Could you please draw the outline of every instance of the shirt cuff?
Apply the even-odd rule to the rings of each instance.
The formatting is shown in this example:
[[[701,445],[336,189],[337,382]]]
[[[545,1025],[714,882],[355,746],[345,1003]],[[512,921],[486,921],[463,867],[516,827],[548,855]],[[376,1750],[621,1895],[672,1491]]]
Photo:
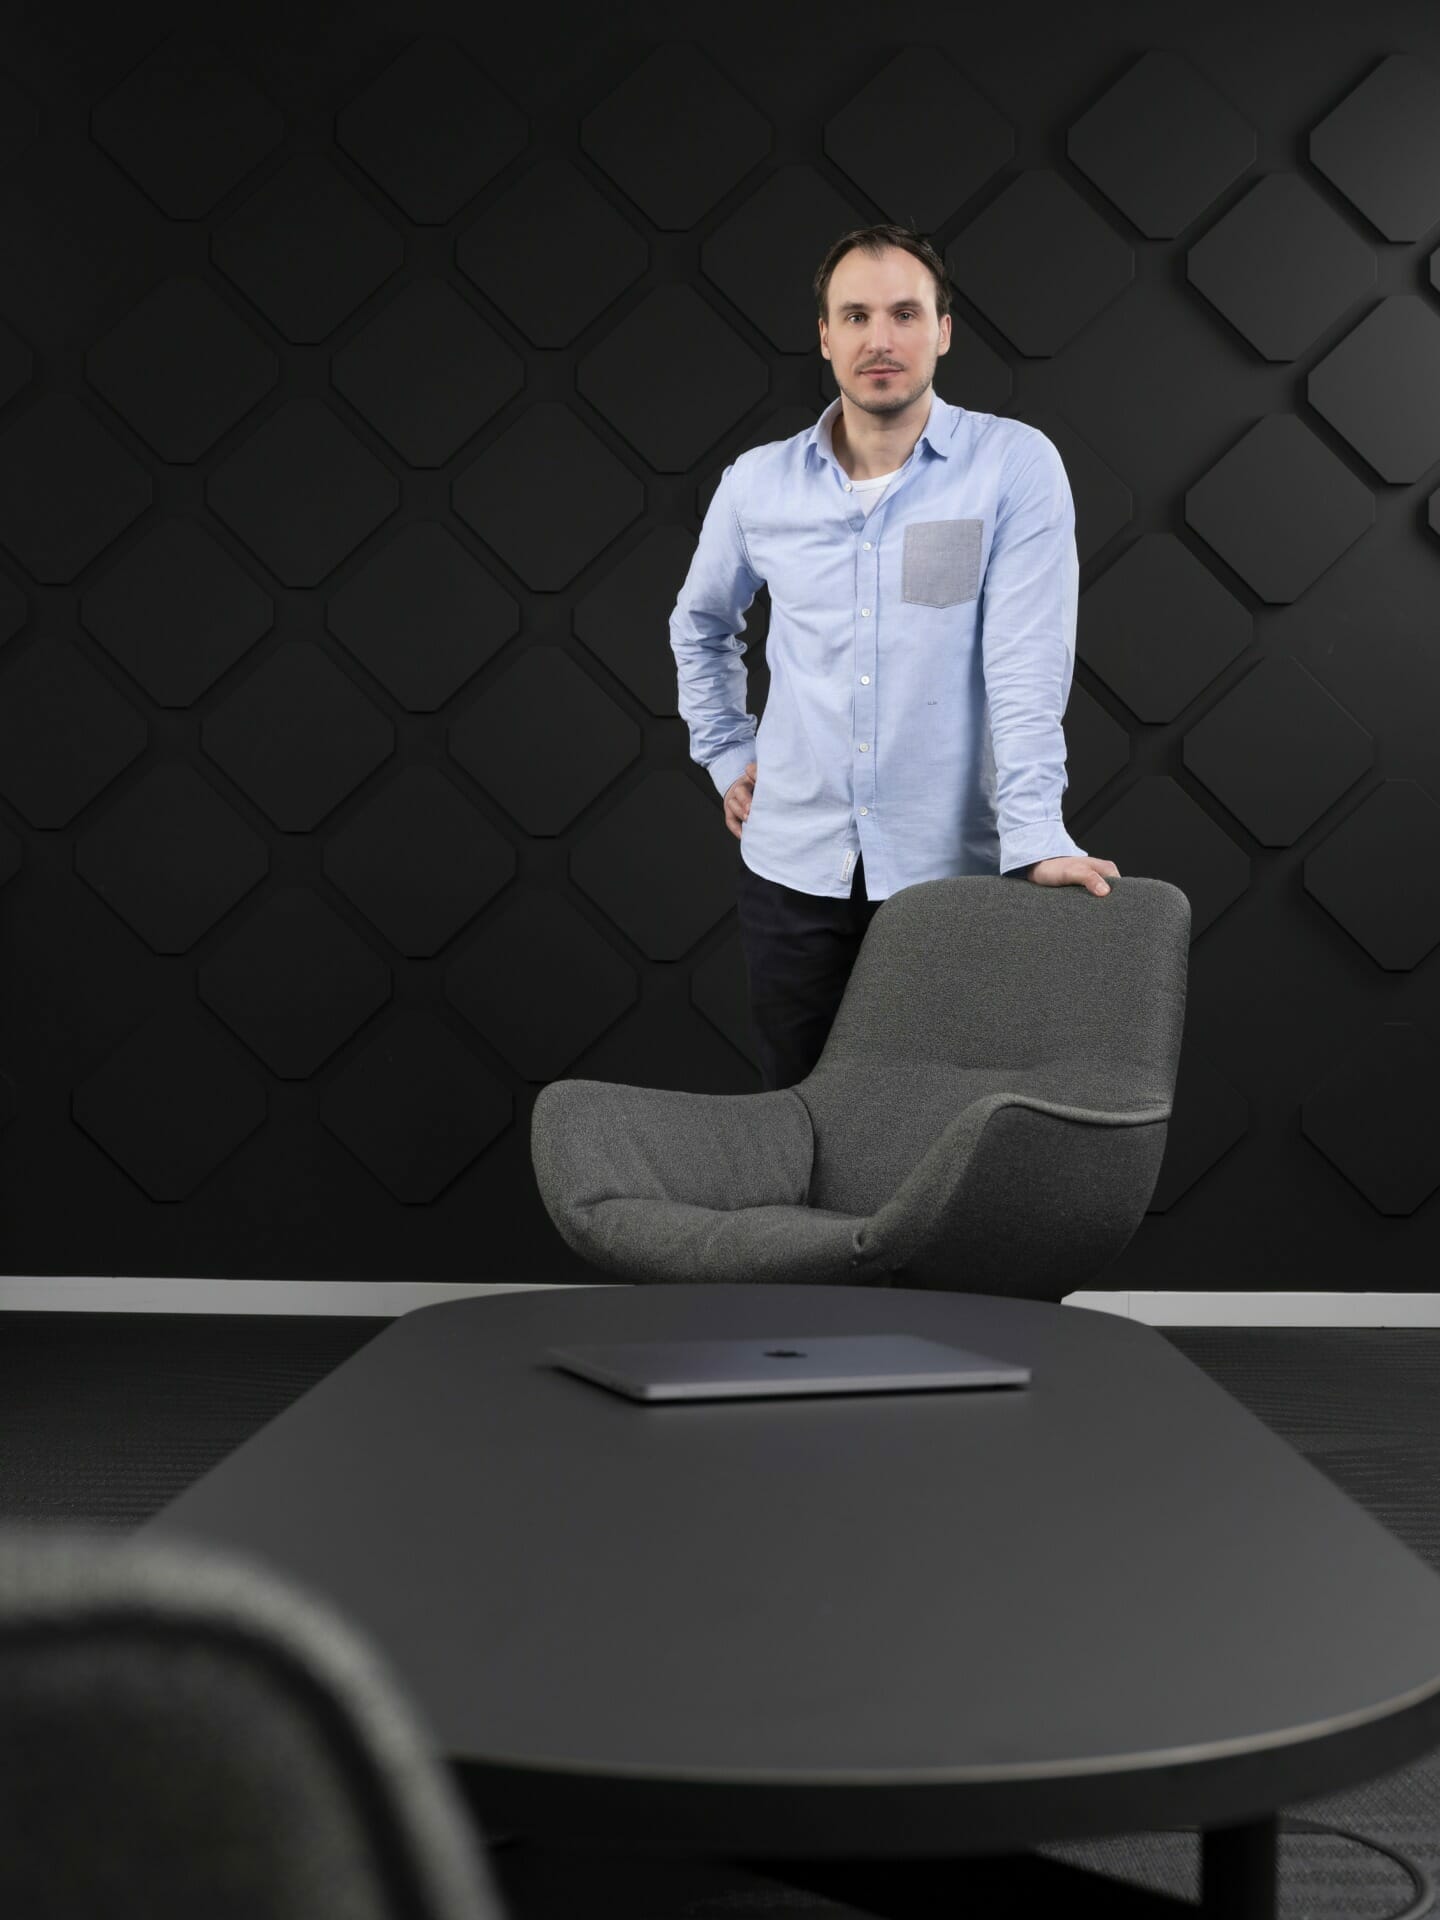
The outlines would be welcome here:
[[[734,782],[744,774],[750,762],[758,757],[753,736],[749,743],[739,743],[725,748],[709,763],[707,769],[722,799]]]
[[[1040,860],[1053,857],[1088,856],[1066,831],[1061,820],[1045,820],[1010,832],[1001,831],[1000,873],[1003,877],[1016,869],[1026,869]]]

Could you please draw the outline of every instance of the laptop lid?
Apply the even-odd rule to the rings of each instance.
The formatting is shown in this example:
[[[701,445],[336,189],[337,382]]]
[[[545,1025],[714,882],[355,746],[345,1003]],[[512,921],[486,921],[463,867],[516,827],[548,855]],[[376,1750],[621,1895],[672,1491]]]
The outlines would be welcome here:
[[[921,1391],[1028,1385],[1031,1369],[910,1333],[874,1333],[844,1336],[785,1336],[592,1344],[549,1348],[546,1357],[562,1368],[632,1398],[653,1401]]]

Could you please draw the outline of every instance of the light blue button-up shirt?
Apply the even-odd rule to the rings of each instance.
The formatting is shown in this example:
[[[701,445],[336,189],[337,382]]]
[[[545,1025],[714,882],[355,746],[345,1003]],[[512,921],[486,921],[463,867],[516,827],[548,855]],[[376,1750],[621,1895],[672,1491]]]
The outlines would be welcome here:
[[[866,894],[872,901],[933,877],[1015,871],[1050,856],[1084,854],[1061,821],[1066,775],[1062,720],[1073,676],[1078,590],[1073,498],[1053,441],[1026,423],[949,404],[932,390],[930,413],[913,449],[868,514],[832,448],[838,397],[808,431],[743,452],[722,473],[669,626],[692,758],[707,769],[722,796],[754,759],[758,774],[740,853],[753,872],[809,894],[847,899],[857,855],[863,852]],[[744,615],[763,583],[770,587],[769,692],[759,727],[746,708]]]

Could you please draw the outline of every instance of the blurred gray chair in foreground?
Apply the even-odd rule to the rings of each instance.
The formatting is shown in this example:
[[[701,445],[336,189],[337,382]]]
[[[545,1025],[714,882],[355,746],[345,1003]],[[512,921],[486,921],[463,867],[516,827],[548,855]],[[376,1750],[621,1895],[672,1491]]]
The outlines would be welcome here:
[[[572,1078],[546,1084],[534,1104],[530,1147],[539,1193],[563,1240],[597,1270],[630,1282],[845,1282],[954,1289],[1056,1301],[1093,1282],[1136,1233],[1159,1178],[1181,1045],[1191,916],[1186,894],[1160,879],[1118,876],[1107,895],[994,876],[957,876],[916,884],[887,897],[870,923],[819,1062],[798,1085],[770,1092],[718,1096]]]
[[[369,1645],[330,1607],[247,1560],[196,1545],[121,1539],[66,1524],[0,1528],[0,1912],[24,1920],[494,1920],[501,1914],[468,1814],[402,1694]]]

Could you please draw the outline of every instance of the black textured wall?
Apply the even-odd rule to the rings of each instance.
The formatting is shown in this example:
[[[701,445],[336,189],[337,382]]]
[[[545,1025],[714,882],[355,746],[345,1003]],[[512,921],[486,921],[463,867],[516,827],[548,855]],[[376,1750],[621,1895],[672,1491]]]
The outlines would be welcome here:
[[[738,850],[677,713],[667,621],[719,472],[742,449],[805,428],[835,391],[818,349],[809,280],[832,237],[870,219],[912,219],[943,251],[955,298],[954,342],[936,380],[948,401],[1029,420],[1057,442],[1074,489],[1082,579],[1066,817],[1086,850],[1182,886],[1195,912],[1187,1032],[1169,1153],[1149,1218],[1102,1285],[1417,1289],[1434,1285],[1440,1146],[1440,254],[1440,13],[1387,2],[1360,7],[1162,8],[734,10],[683,21],[662,7],[556,13],[498,29],[475,7],[11,12],[0,49],[0,1265],[8,1272],[584,1278],[548,1224],[529,1173],[529,1112],[539,1086],[563,1074],[735,1094],[758,1089],[733,908]],[[763,594],[747,624],[753,712],[765,702]]]

